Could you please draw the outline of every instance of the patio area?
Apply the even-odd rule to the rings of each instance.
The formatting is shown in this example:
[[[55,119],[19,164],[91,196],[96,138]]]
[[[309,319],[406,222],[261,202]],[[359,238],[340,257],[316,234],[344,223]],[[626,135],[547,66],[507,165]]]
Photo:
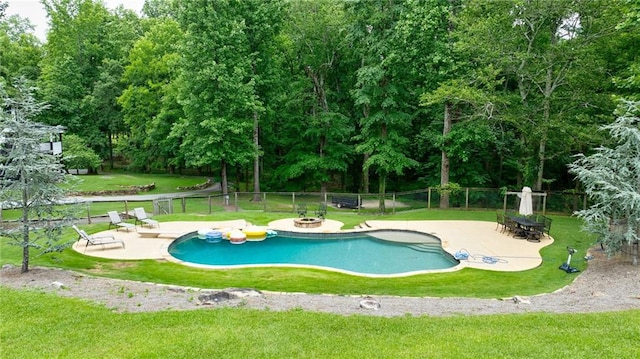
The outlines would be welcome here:
[[[456,266],[455,270],[467,267],[479,269],[499,271],[520,271],[535,268],[543,262],[539,252],[544,247],[553,243],[553,238],[544,236],[540,242],[531,242],[513,237],[496,229],[496,222],[447,220],[419,221],[370,220],[363,224],[365,228],[343,229],[343,222],[327,219],[317,228],[299,228],[294,225],[294,218],[275,220],[262,228],[277,231],[316,233],[328,233],[357,232],[384,229],[417,231],[438,237],[441,241],[443,249],[453,255],[467,254],[468,258],[460,261],[460,265]],[[161,222],[159,227],[150,228],[137,226],[136,230],[125,231],[113,229],[93,234],[93,236],[113,236],[126,244],[125,248],[117,244],[86,246],[86,241],[80,240],[73,245],[74,250],[90,256],[121,260],[134,260],[151,259],[176,261],[168,253],[168,247],[177,237],[202,229],[220,229],[224,228],[239,229],[252,225],[244,220],[208,222],[189,221]]]

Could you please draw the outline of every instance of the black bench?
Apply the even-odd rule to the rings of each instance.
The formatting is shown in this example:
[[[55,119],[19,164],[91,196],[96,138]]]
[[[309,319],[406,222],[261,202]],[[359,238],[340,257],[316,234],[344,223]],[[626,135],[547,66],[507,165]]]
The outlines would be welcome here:
[[[358,197],[346,196],[333,196],[332,199],[332,204],[333,204],[338,208],[352,208],[356,209],[361,207],[362,202],[360,201]]]

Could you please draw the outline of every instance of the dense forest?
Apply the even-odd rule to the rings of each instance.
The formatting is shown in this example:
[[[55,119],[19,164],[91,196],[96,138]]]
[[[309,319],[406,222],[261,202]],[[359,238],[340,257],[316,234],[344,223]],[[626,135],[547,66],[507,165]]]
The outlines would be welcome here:
[[[0,0],[0,83],[9,88],[14,78],[24,76],[37,90],[38,99],[49,105],[37,121],[66,127],[64,149],[74,152],[89,147],[94,157],[87,167],[122,168],[143,172],[216,174],[223,182],[250,183],[249,191],[340,191],[372,193],[441,186],[493,187],[547,189],[582,189],[566,169],[578,153],[588,154],[609,140],[599,127],[614,121],[616,107],[621,99],[640,99],[640,0],[366,0],[362,1],[246,0],[147,0],[140,15],[120,7],[111,11],[99,0],[42,0],[50,22],[46,42],[37,40],[27,19],[4,14],[8,3]]]

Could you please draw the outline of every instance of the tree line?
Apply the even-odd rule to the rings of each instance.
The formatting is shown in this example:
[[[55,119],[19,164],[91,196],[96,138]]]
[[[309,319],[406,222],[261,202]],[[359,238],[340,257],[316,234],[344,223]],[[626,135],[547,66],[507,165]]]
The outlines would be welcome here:
[[[243,0],[147,0],[140,15],[120,7],[110,11],[98,0],[43,0],[50,26],[45,43],[34,37],[27,19],[5,15],[6,2],[0,1],[0,81],[9,87],[14,77],[24,76],[37,87],[36,97],[49,105],[36,118],[42,123],[65,126],[75,148],[90,147],[96,155],[110,168],[120,159],[133,171],[178,173],[192,171],[219,173],[225,193],[229,182],[253,184],[248,190],[384,192],[436,186],[445,189],[451,186],[551,189],[582,189],[567,169],[579,153],[587,154],[611,140],[598,128],[614,121],[614,110],[621,99],[637,100],[640,86],[640,2],[636,0],[367,0],[363,1]],[[441,206],[447,207],[447,196],[443,194]]]

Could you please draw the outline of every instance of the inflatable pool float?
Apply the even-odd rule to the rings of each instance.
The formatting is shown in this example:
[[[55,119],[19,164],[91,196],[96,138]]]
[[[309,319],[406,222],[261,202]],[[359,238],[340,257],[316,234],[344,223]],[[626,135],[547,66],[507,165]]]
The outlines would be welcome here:
[[[231,244],[242,244],[246,242],[247,236],[245,233],[239,230],[234,230],[229,233],[229,239]]]
[[[222,232],[215,230],[211,230],[205,234],[205,241],[208,243],[217,243],[221,242],[223,236]]]
[[[204,240],[206,239],[206,234],[211,231],[213,231],[209,228],[202,228],[197,231],[198,238]]]
[[[245,235],[246,233],[246,240],[249,241],[261,241],[265,239],[266,239],[267,235],[266,231],[264,228],[256,227],[248,227],[243,229],[242,230]]]
[[[274,230],[269,229],[269,230],[266,231],[266,237],[269,238],[277,236],[277,232]]]
[[[233,229],[226,227],[228,228],[223,228],[218,230],[222,233],[222,238],[226,240],[229,240],[230,233],[231,233]]]

